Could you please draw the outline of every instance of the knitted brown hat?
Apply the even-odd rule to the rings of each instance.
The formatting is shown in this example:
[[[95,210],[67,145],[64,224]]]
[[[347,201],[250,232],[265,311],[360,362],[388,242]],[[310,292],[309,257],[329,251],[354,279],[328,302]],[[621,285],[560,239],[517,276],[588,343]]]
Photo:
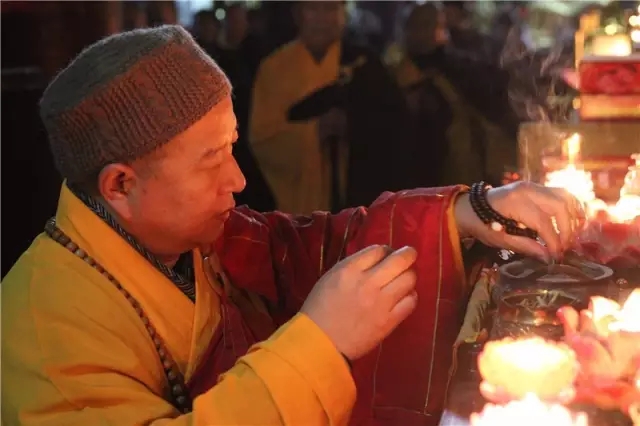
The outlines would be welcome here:
[[[50,145],[56,165],[62,176],[72,182],[84,182],[110,163],[126,163],[139,158],[161,146],[191,126],[231,92],[231,86],[225,74],[182,27],[172,25],[126,32],[108,37],[88,47],[57,75],[45,91],[40,102],[40,114],[48,132]]]

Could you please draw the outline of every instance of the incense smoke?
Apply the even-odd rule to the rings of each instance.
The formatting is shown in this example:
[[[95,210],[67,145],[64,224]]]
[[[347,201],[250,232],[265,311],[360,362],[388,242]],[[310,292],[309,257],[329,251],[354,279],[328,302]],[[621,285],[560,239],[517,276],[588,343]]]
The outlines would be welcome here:
[[[572,89],[564,81],[561,74],[562,69],[573,67],[573,55],[563,44],[557,44],[549,49],[531,52],[522,41],[520,29],[515,27],[510,30],[503,48],[500,59],[501,67],[510,72],[509,95],[510,103],[519,119],[524,121],[563,122],[568,121],[572,108]]]

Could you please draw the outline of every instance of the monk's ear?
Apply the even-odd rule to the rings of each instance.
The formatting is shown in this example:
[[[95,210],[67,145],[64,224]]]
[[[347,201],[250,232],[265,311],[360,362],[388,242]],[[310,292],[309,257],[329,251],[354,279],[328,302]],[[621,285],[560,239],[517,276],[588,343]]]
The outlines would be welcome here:
[[[102,198],[111,208],[115,213],[126,219],[131,215],[129,204],[132,191],[136,185],[138,177],[130,165],[115,163],[104,167],[100,173],[98,179],[98,189]]]

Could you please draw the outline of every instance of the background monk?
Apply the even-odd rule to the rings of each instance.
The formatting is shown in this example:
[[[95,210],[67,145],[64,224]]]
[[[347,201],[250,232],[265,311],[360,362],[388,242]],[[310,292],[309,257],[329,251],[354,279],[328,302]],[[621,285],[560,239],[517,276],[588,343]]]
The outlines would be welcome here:
[[[402,166],[393,161],[404,150],[406,111],[402,94],[379,58],[371,49],[352,42],[345,34],[346,10],[345,1],[297,1],[294,10],[299,36],[273,53],[262,62],[254,82],[250,127],[250,143],[263,173],[275,196],[277,208],[296,214],[308,214],[318,209],[338,211],[341,207],[371,204],[383,190],[399,190],[407,187]],[[339,81],[349,81],[331,96],[324,97],[313,109],[315,113],[300,119],[289,115],[294,107],[320,89],[334,85]]]
[[[245,208],[234,208],[233,194],[244,189],[244,178],[232,154],[236,125],[227,77],[181,27],[167,26],[113,35],[88,48],[54,79],[42,97],[41,112],[57,167],[65,178],[56,214],[2,282],[2,425],[91,425],[253,425],[436,424],[442,404],[459,311],[468,290],[463,285],[459,237],[474,236],[488,244],[502,246],[544,258],[558,255],[572,236],[572,219],[581,215],[577,204],[562,191],[520,183],[482,193],[499,214],[515,219],[537,230],[548,245],[494,231],[477,218],[463,187],[418,190],[382,195],[369,209],[357,208],[335,215],[319,212],[307,218],[276,213],[260,214]],[[561,233],[555,233],[550,217],[555,217]]]
[[[404,93],[410,113],[410,136],[403,163],[413,175],[410,180],[412,186],[443,186],[458,183],[470,184],[481,179],[493,183],[499,182],[506,167],[516,165],[516,131],[508,132],[504,120],[511,115],[507,95],[508,74],[465,53],[450,49],[444,14],[432,2],[413,7],[405,25],[404,56],[400,62],[393,70],[398,83]]]

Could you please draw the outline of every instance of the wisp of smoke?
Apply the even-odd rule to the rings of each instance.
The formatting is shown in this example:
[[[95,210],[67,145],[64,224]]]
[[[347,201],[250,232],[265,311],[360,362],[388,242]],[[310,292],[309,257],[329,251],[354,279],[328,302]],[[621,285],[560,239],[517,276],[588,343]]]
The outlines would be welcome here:
[[[568,120],[572,105],[571,97],[567,96],[571,90],[563,80],[561,74],[561,70],[572,65],[572,55],[561,45],[557,45],[550,49],[533,52],[529,51],[521,39],[520,29],[514,27],[510,31],[505,42],[500,59],[501,67],[510,72],[509,94],[510,102],[514,111],[521,120],[528,121],[560,122]]]

